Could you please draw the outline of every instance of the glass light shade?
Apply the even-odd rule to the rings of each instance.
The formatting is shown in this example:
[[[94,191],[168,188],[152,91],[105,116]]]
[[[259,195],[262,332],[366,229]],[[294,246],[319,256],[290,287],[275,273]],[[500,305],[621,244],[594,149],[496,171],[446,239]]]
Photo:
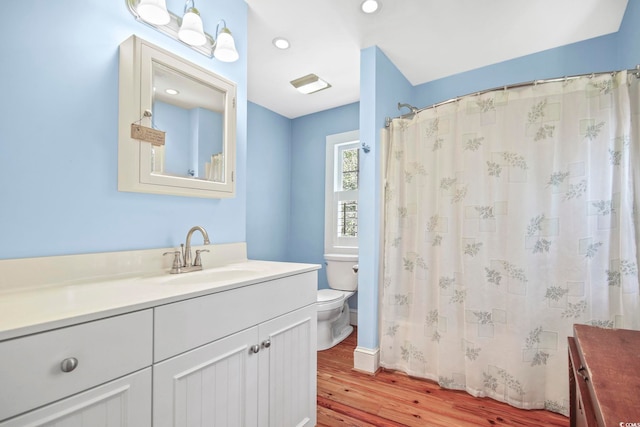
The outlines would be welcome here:
[[[167,10],[165,0],[140,0],[140,2],[136,8],[136,10],[142,20],[154,25],[167,25],[170,21],[170,16]]]
[[[233,62],[239,59],[239,54],[235,46],[235,42],[229,29],[224,27],[217,36],[216,43],[214,49],[214,57],[219,60],[223,62]]]
[[[178,34],[179,39],[185,43],[194,46],[200,46],[205,44],[207,40],[204,33],[202,20],[196,8],[189,8],[183,17],[182,22]]]

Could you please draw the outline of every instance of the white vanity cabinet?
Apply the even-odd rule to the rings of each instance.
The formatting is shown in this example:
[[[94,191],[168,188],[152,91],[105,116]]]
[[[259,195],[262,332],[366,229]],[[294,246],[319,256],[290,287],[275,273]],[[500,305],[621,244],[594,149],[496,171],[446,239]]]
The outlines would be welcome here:
[[[317,317],[316,313],[317,265],[247,261],[231,267],[181,275],[162,274],[145,277],[47,288],[33,292],[3,294],[0,298],[0,427],[121,427],[204,426],[208,427],[313,426],[316,421],[316,363]]]
[[[127,425],[150,426],[150,367],[152,360],[152,309],[136,312],[0,342],[0,366],[2,382],[0,386],[0,420],[9,419],[0,423],[0,427],[53,425],[63,427],[123,426]]]
[[[309,272],[159,307],[155,311],[156,330],[154,344],[156,362],[153,375],[153,423],[154,427],[209,426],[239,427],[264,426],[280,427],[293,426],[314,426],[316,419],[316,333],[317,325],[315,304],[317,276],[315,272]]]

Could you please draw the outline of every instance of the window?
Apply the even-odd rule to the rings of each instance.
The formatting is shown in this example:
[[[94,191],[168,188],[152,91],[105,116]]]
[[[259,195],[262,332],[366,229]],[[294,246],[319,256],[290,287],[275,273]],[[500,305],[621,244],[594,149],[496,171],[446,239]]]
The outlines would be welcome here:
[[[354,131],[340,134],[327,136],[326,161],[325,224],[325,253],[358,253],[358,215],[359,135],[358,131]]]

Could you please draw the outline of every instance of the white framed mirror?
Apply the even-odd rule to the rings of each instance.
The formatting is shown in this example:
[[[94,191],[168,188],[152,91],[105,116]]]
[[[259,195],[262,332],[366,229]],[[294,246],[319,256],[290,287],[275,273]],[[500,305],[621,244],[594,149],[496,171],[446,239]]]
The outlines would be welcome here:
[[[235,83],[228,80],[133,35],[120,45],[119,100],[118,187],[119,191],[137,192],[211,198],[235,197],[236,87]],[[163,141],[150,142],[132,137],[132,125],[139,125],[143,128],[164,132]]]

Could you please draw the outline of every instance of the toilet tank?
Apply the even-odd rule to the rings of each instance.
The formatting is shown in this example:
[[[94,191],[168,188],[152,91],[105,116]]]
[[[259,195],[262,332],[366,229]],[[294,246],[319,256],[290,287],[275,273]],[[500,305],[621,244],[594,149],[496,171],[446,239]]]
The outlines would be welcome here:
[[[357,290],[358,280],[357,270],[358,256],[349,254],[324,254],[328,283],[330,288],[345,291],[353,291]]]

